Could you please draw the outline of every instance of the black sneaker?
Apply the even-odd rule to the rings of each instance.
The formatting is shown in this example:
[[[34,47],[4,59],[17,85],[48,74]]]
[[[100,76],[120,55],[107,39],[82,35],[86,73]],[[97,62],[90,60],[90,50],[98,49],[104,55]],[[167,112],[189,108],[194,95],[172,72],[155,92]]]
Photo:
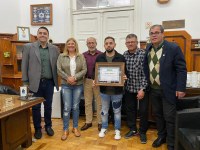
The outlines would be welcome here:
[[[146,144],[147,143],[147,139],[146,134],[140,134],[140,140],[142,144]]]
[[[125,134],[125,139],[128,139],[134,136],[138,135],[138,132],[133,130],[130,130],[129,132]]]
[[[41,139],[42,135],[42,133],[40,129],[36,130],[35,129],[34,137],[37,139]]]
[[[45,129],[47,133],[47,135],[52,136],[54,135],[54,132],[52,128],[50,127],[48,127]]]

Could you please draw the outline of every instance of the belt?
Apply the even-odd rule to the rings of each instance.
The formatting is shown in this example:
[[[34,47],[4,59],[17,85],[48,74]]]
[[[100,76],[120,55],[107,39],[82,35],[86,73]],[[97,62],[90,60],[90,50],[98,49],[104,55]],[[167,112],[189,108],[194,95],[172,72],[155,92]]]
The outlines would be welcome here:
[[[91,77],[87,77],[89,76],[85,77],[88,79],[94,79]]]

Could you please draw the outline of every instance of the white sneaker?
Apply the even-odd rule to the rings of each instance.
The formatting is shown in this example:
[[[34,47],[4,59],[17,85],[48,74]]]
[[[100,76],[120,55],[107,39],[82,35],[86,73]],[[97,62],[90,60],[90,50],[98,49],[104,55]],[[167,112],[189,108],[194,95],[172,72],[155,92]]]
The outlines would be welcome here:
[[[119,130],[115,130],[115,134],[114,139],[116,140],[120,140],[121,138],[120,131]]]
[[[107,129],[101,129],[101,131],[99,133],[99,137],[103,138],[105,135],[107,131]]]

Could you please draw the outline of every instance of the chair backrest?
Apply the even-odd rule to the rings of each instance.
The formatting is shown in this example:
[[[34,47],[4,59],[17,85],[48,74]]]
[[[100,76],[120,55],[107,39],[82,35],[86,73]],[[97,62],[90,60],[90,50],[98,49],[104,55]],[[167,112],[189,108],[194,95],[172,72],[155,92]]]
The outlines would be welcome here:
[[[12,88],[8,86],[4,85],[0,85],[0,94],[4,94],[17,95],[20,93],[18,92]]]
[[[177,100],[177,110],[181,110],[191,108],[200,108],[200,96],[194,96],[190,97],[185,97]]]

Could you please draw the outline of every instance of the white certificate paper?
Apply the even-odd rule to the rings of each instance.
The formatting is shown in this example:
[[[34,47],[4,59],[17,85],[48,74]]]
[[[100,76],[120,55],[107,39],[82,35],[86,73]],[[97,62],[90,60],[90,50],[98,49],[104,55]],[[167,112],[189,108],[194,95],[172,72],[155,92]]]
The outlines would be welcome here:
[[[120,81],[120,68],[118,67],[100,67],[99,74],[99,82],[114,83],[119,83]]]

